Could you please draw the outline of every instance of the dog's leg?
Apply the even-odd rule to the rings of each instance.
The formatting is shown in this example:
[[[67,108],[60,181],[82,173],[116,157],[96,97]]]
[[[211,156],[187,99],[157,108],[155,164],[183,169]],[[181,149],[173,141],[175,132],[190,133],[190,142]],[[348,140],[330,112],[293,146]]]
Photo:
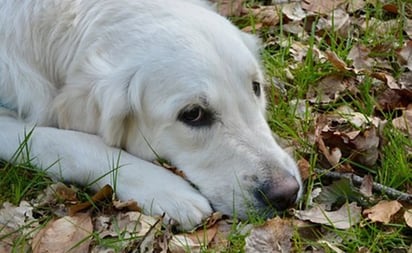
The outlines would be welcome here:
[[[97,189],[106,184],[116,184],[116,191],[120,199],[135,199],[147,214],[161,215],[166,212],[166,218],[171,218],[177,221],[183,229],[189,229],[198,224],[212,211],[208,201],[196,190],[181,178],[166,170],[153,164],[135,157],[123,151],[105,145],[98,136],[72,131],[46,127],[35,127],[27,144],[30,151],[32,163],[42,168],[48,168],[47,172],[54,178],[63,178],[70,181],[85,184],[102,177],[92,188]],[[24,138],[25,132],[30,132],[33,128],[12,117],[0,114],[0,159],[10,160]],[[112,171],[117,161],[119,166],[117,170]],[[115,177],[117,182],[112,182]]]

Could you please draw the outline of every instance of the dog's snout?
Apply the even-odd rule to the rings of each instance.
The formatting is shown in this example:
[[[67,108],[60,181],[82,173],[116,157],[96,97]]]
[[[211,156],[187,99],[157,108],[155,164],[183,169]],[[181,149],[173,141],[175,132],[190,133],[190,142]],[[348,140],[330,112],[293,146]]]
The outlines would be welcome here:
[[[276,179],[277,180],[268,181],[264,182],[257,190],[255,196],[258,200],[260,202],[266,206],[270,206],[280,211],[284,210],[291,206],[297,200],[297,196],[300,188],[299,184],[295,177],[291,175],[287,175]]]

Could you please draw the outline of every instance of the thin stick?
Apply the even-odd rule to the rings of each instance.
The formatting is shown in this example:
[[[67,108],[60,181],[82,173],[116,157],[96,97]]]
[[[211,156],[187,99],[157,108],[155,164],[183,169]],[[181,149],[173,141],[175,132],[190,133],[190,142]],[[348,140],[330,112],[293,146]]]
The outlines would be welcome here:
[[[412,194],[405,193],[389,187],[375,182],[373,182],[373,191],[378,192],[384,193],[385,194],[389,197],[400,201],[404,201],[412,204]],[[316,169],[314,169],[316,173],[321,174],[329,178],[334,179],[339,179],[346,178],[352,181],[354,185],[358,185],[357,186],[361,185],[363,181],[363,177],[358,176],[352,173],[343,173],[335,172],[327,170],[315,168]]]

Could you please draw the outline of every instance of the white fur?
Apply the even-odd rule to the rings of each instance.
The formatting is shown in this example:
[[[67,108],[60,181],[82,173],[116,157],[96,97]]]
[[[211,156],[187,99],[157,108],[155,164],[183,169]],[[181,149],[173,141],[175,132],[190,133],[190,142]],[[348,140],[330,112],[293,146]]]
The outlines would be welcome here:
[[[160,214],[164,212],[188,230],[212,212],[212,208],[228,214],[235,212],[241,217],[245,217],[247,209],[246,202],[255,203],[253,192],[259,182],[266,181],[279,171],[286,171],[295,176],[301,185],[295,162],[276,143],[265,120],[265,96],[255,97],[251,84],[254,80],[263,83],[262,73],[257,58],[257,40],[252,36],[243,33],[201,1],[168,0],[0,0],[0,116],[0,158],[10,160],[26,131],[37,125],[30,140],[31,153],[36,164],[48,169],[51,175],[73,181],[85,183],[108,173],[94,187],[113,182],[113,173],[109,173],[121,150],[116,186],[120,199],[136,199],[148,213]],[[216,120],[210,127],[189,127],[176,119],[184,106],[201,104],[215,112]],[[184,171],[189,181],[199,188],[195,190],[188,182],[166,170],[151,163],[156,157],[152,150]]]

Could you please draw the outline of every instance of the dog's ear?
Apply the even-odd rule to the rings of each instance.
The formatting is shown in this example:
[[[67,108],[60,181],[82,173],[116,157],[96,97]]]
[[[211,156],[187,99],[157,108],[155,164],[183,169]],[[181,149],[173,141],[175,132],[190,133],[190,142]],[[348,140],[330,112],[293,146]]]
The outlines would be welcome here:
[[[131,127],[136,127],[137,121],[131,105],[129,101],[129,86],[132,77],[125,78],[114,84],[114,80],[108,81],[101,81],[92,85],[81,86],[69,85],[63,88],[55,100],[54,107],[55,118],[59,128],[81,131],[101,136],[108,145],[124,148],[123,147]]]
[[[64,129],[76,130],[96,134],[100,120],[100,110],[95,100],[90,95],[90,87],[76,86],[64,86],[54,100],[53,105],[52,116],[58,127]]]

